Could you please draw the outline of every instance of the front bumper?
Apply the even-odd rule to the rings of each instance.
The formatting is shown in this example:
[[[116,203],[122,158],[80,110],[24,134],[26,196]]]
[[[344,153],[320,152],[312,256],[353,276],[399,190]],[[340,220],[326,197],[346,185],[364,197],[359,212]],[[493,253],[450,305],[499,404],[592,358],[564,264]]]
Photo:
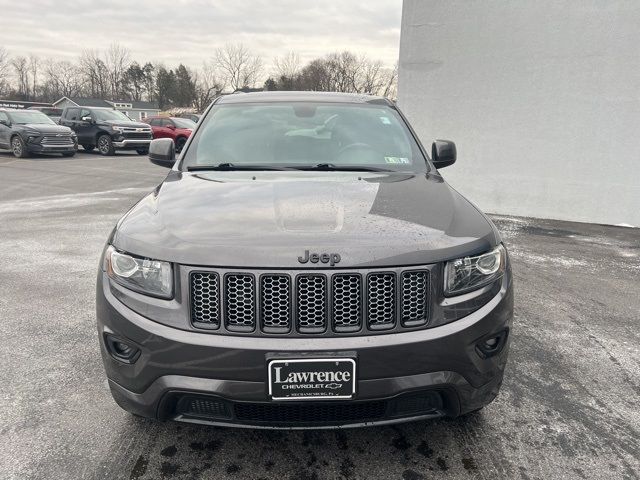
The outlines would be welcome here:
[[[505,274],[499,293],[480,309],[459,320],[434,328],[388,335],[323,338],[279,338],[231,336],[185,331],[159,324],[132,311],[113,296],[107,279],[101,271],[98,278],[97,316],[102,355],[112,395],[118,404],[126,410],[147,417],[209,424],[258,428],[336,428],[393,423],[440,416],[457,416],[483,407],[494,399],[500,387],[507,359],[513,312],[513,295],[510,275]],[[267,397],[267,358],[280,355],[336,355],[356,357],[358,373],[355,399],[348,401],[273,402]],[[105,334],[112,334],[140,348],[141,354],[134,364],[126,364],[113,358],[105,345]],[[478,351],[477,344],[490,335],[505,334],[505,340],[499,352],[487,358]]]
[[[120,149],[134,149],[147,148],[153,139],[149,139],[126,139],[119,141],[112,142],[114,147]]]
[[[28,152],[33,153],[71,153],[77,151],[77,144],[59,145],[45,145],[37,143],[27,143],[26,146]]]

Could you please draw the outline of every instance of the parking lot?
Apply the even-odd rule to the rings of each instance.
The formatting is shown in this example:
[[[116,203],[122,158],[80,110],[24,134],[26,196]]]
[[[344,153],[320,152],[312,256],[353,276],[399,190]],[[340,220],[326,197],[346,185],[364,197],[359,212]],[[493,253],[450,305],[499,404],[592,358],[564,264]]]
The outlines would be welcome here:
[[[44,157],[20,160],[0,152],[0,310],[1,360],[0,475],[2,479],[148,479],[177,478],[328,479],[516,478],[527,479],[581,478],[640,479],[640,230],[616,227],[494,216],[511,252],[516,283],[515,324],[504,386],[497,400],[485,410],[465,418],[353,430],[291,432],[226,429],[136,419],[118,408],[107,390],[94,322],[95,278],[102,246],[119,216],[160,181],[167,172],[138,155],[108,157],[80,152],[75,158]]]

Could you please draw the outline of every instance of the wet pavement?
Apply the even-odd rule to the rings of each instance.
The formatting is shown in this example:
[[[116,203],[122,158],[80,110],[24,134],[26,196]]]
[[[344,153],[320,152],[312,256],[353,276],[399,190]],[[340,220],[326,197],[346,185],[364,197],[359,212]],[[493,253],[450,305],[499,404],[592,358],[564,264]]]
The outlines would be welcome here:
[[[290,432],[216,428],[137,419],[118,408],[107,391],[94,323],[95,276],[101,248],[119,216],[163,178],[167,171],[148,162],[145,157],[124,155],[108,158],[82,152],[74,158],[17,159],[0,153],[0,310],[1,362],[0,479],[199,479],[347,479],[510,478],[533,479],[578,478],[640,479],[640,230],[564,222],[493,216],[511,253],[516,284],[515,319],[509,363],[501,393],[494,403],[471,417],[354,430]]]

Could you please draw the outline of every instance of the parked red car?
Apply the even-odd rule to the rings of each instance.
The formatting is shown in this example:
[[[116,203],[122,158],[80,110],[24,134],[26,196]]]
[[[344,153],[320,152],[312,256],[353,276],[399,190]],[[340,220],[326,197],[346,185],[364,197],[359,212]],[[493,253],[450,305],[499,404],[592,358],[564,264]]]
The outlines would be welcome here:
[[[149,117],[144,120],[151,125],[153,133],[153,138],[170,138],[174,140],[177,152],[181,151],[192,132],[196,127],[196,123],[191,120],[185,118],[171,117]]]

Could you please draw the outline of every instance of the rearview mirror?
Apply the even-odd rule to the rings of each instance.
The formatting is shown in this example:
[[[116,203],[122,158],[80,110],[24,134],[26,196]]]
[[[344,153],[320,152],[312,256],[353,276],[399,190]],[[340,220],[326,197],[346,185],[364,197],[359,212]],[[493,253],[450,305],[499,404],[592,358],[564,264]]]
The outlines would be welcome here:
[[[172,168],[176,160],[175,149],[175,145],[172,139],[166,138],[152,140],[149,146],[149,160],[154,164],[167,168]]]
[[[455,143],[447,140],[436,140],[432,145],[432,164],[438,169],[449,166],[455,163],[457,154]]]

